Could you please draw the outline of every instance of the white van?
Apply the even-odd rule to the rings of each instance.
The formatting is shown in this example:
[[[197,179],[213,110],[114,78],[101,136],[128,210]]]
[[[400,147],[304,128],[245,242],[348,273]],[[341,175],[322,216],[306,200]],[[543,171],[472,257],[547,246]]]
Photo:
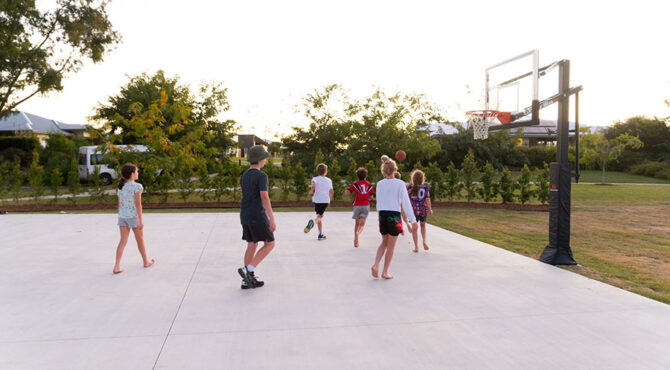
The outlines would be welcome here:
[[[79,149],[79,155],[78,159],[79,165],[79,174],[81,180],[88,181],[95,171],[95,166],[98,166],[100,173],[100,177],[102,185],[108,185],[112,183],[112,181],[118,178],[118,174],[114,169],[107,166],[104,162],[103,154],[97,150],[98,146],[81,146]],[[130,151],[145,152],[149,149],[143,145],[116,145],[115,147],[125,151]]]

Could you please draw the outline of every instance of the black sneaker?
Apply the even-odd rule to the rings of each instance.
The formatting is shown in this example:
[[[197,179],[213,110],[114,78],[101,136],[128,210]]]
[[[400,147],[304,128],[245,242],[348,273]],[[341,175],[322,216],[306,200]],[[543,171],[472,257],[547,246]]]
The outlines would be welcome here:
[[[247,271],[246,267],[242,267],[237,270],[239,275],[241,276],[243,280],[247,287],[248,288],[243,288],[241,289],[245,289],[254,288],[255,287],[253,283],[251,281],[249,277],[249,273]]]
[[[326,239],[326,236],[322,234],[319,234],[318,236],[318,240],[322,240]]]
[[[246,289],[250,289],[252,288],[248,285],[247,284],[245,280],[242,280],[241,285],[241,289],[246,290]]]
[[[251,282],[252,282],[254,288],[256,288],[264,286],[264,282],[256,279],[254,272],[247,272],[247,275],[250,281]]]

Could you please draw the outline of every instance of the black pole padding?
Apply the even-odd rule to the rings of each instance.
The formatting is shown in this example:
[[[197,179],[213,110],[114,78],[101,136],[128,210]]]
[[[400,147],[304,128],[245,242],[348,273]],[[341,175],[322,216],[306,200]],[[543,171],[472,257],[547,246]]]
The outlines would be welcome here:
[[[570,246],[570,202],[571,180],[571,169],[569,164],[565,165],[557,162],[552,162],[550,166],[550,190],[549,205],[550,209],[549,222],[549,243],[543,251],[539,259],[543,262],[554,265],[576,265]]]

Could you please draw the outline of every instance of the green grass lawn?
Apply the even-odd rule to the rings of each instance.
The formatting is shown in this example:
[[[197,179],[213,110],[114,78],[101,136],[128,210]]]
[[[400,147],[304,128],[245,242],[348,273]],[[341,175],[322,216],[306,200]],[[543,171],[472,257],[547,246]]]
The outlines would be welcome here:
[[[606,172],[606,176],[605,181],[608,183],[635,183],[658,184],[670,184],[670,180],[667,180],[650,177],[635,175],[623,172]],[[580,171],[580,182],[588,182],[601,183],[602,174],[601,171]]]
[[[668,218],[670,211],[670,187],[662,186],[604,185],[574,185],[572,189],[571,246],[578,265],[564,268],[604,282],[670,304],[670,222]],[[467,236],[533,258],[538,258],[548,241],[548,212],[521,212],[491,209],[438,208],[430,219],[430,223]]]

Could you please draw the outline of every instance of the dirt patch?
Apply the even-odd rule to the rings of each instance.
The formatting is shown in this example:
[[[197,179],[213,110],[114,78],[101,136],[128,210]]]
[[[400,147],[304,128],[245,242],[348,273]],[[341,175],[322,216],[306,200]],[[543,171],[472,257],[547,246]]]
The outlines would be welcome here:
[[[0,211],[11,212],[32,212],[55,211],[72,211],[103,210],[116,209],[117,203],[90,203],[88,204],[30,204],[10,205],[4,204],[0,205]],[[468,202],[433,202],[434,207],[475,208],[502,209],[520,211],[536,211],[545,212],[549,210],[549,205],[525,204],[511,204]],[[240,202],[174,202],[172,203],[147,203],[143,204],[143,209],[178,209],[201,208],[239,208]],[[313,203],[310,201],[272,201],[273,207],[312,207]],[[351,201],[333,201],[330,206],[344,207],[351,206]]]

